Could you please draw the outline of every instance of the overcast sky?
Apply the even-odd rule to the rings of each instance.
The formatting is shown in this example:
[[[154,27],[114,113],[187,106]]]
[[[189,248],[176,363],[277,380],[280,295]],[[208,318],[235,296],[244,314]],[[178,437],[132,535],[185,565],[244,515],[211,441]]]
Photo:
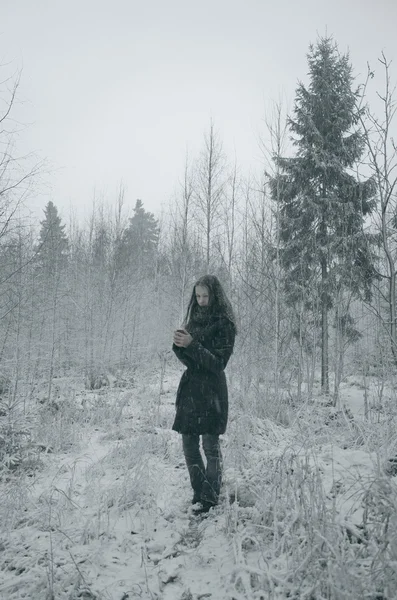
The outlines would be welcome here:
[[[261,157],[257,142],[266,109],[282,95],[292,104],[297,81],[306,80],[308,47],[319,35],[332,34],[342,53],[349,49],[354,69],[359,78],[365,78],[367,60],[373,65],[382,50],[395,61],[394,72],[397,81],[397,0],[185,0],[0,0],[0,56],[6,73],[23,69],[16,118],[29,126],[18,136],[19,152],[34,151],[50,162],[54,170],[47,178],[48,186],[31,204],[40,211],[51,198],[66,218],[72,205],[80,218],[89,214],[95,189],[98,197],[115,198],[121,179],[126,187],[126,201],[131,211],[137,198],[141,198],[146,209],[158,214],[172,196],[183,171],[186,148],[193,154],[200,148],[204,134],[212,117],[230,157],[236,156],[244,171],[259,169]]]

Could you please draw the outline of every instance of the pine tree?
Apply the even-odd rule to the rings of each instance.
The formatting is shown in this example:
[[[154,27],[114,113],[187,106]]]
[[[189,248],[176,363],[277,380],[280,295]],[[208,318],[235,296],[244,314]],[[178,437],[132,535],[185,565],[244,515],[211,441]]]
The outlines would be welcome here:
[[[296,152],[293,158],[275,157],[281,173],[271,181],[274,199],[280,202],[280,235],[281,245],[280,258],[285,271],[285,284],[288,301],[295,305],[304,298],[313,304],[313,294],[321,307],[321,333],[322,345],[321,380],[323,393],[329,393],[328,314],[333,305],[336,290],[344,287],[356,295],[364,293],[368,296],[373,272],[368,240],[363,231],[363,220],[373,209],[374,184],[372,179],[360,183],[354,176],[353,169],[364,152],[364,139],[357,126],[360,116],[356,107],[357,94],[353,89],[353,77],[348,55],[341,56],[332,38],[321,38],[315,46],[311,45],[308,56],[310,82],[307,88],[302,82],[298,85],[294,106],[294,116],[288,122]]]
[[[36,247],[37,259],[36,263],[40,271],[43,275],[51,276],[58,275],[67,265],[69,250],[69,244],[68,239],[65,233],[65,225],[62,225],[57,209],[53,202],[49,201],[44,210],[45,218],[40,222],[41,226],[39,237],[39,242]]]

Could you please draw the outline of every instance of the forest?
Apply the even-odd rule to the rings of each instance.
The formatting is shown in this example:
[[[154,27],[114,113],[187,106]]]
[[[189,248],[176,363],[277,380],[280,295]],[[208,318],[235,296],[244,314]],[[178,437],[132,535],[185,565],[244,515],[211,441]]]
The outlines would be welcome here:
[[[18,79],[1,87],[0,146],[0,599],[185,600],[340,600],[397,598],[397,304],[397,158],[395,72],[390,58],[382,54],[360,82],[348,55],[341,54],[333,37],[321,37],[307,49],[308,83],[298,82],[292,110],[275,101],[265,120],[265,131],[259,142],[263,162],[259,175],[243,173],[237,161],[226,155],[216,123],[210,120],[197,156],[187,156],[179,174],[178,192],[159,216],[145,209],[145,198],[137,199],[129,214],[122,182],[116,198],[94,203],[88,221],[62,218],[55,198],[47,203],[40,223],[28,218],[23,210],[41,173],[42,163],[27,164],[19,155],[12,117],[18,92]],[[190,491],[179,436],[171,430],[177,386],[183,369],[171,350],[173,331],[181,325],[195,281],[206,272],[217,275],[228,294],[237,318],[238,331],[234,352],[226,371],[230,395],[230,421],[222,442],[225,475],[221,504],[202,521],[191,521],[187,508]]]

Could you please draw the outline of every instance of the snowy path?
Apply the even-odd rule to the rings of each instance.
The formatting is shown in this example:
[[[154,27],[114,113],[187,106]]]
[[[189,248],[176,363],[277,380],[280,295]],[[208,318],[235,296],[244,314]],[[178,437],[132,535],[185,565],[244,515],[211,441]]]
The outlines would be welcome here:
[[[25,515],[17,521],[13,530],[2,539],[0,559],[8,565],[7,575],[0,580],[0,598],[10,600],[20,598],[43,599],[48,598],[102,598],[112,600],[125,600],[133,598],[150,598],[195,600],[201,598],[230,598],[224,587],[233,569],[233,554],[225,530],[225,517],[220,510],[201,522],[189,518],[188,509],[191,492],[180,446],[180,438],[168,428],[147,429],[147,420],[142,422],[142,414],[134,419],[125,421],[112,432],[99,428],[84,431],[84,441],[80,452],[46,457],[46,469],[40,472],[30,489]],[[171,393],[164,403],[173,409],[173,399]],[[137,416],[138,408],[130,407]]]

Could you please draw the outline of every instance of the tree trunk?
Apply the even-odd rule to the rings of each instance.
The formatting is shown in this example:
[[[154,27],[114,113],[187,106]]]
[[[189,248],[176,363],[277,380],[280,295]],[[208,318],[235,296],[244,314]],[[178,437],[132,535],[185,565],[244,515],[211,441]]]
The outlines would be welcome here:
[[[327,286],[328,270],[327,247],[328,246],[327,231],[327,219],[326,215],[327,195],[325,182],[322,187],[323,211],[320,227],[320,238],[322,246],[322,252],[320,260],[321,268],[321,329],[322,341],[321,364],[321,390],[323,394],[329,395],[329,343],[328,320],[328,284]]]
[[[297,389],[297,398],[299,402],[302,397],[302,390],[303,368],[303,338],[302,331],[303,323],[302,325],[303,304],[301,307],[299,317],[299,359],[298,366]]]
[[[390,273],[388,280],[388,284],[389,288],[388,293],[388,298],[390,322],[390,338],[391,348],[394,362],[397,366],[397,342],[396,319],[396,275],[394,263],[389,247],[387,233],[385,213],[382,216],[382,224],[383,242]]]
[[[333,396],[333,406],[337,406],[339,399],[339,390],[342,379],[344,362],[344,341],[341,323],[341,319],[339,303],[343,302],[342,301],[338,294],[336,300],[337,302],[335,320],[336,324],[335,337],[334,366],[335,372],[335,376]]]
[[[327,295],[326,290],[327,268],[326,259],[322,259],[322,282],[321,305],[321,317],[322,339],[321,371],[321,389],[323,394],[329,394],[329,362],[328,339],[328,316]]]
[[[391,336],[391,342],[392,350],[394,361],[397,365],[397,343],[396,320],[396,274],[393,267],[391,269],[391,274],[389,282],[389,298],[390,316],[391,324],[390,328]],[[392,267],[394,266],[390,265]]]
[[[48,396],[48,401],[52,400],[51,399],[52,389],[54,374],[54,368],[57,336],[58,298],[60,278],[59,274],[55,272],[54,283],[54,287],[52,303],[52,312],[51,335],[50,364],[49,367]]]

